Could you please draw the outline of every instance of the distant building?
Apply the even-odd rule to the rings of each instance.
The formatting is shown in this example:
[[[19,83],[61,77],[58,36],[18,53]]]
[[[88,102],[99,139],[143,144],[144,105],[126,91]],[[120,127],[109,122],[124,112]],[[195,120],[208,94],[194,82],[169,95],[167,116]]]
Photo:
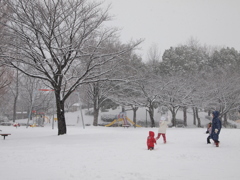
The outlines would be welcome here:
[[[24,119],[28,118],[28,112],[16,112],[16,119]],[[6,114],[9,120],[13,120],[13,113],[9,114]]]

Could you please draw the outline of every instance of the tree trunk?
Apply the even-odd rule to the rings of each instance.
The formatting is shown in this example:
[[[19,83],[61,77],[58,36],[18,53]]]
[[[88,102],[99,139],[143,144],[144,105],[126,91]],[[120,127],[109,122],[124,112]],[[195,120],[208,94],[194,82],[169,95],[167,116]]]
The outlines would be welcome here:
[[[211,110],[208,110],[208,116],[211,116]]]
[[[64,105],[64,101],[61,100],[60,95],[60,91],[55,91],[56,103],[57,111],[58,127],[58,135],[63,135],[67,133],[66,125],[65,116]]]
[[[175,128],[176,124],[176,114],[174,110],[172,114],[173,115],[172,119],[172,123]]]
[[[150,106],[148,111],[149,113],[150,118],[151,122],[151,127],[155,127],[154,114],[154,110],[153,106]]]
[[[201,127],[201,121],[199,117],[198,108],[195,108],[196,116],[197,121],[198,123],[198,127]]]
[[[223,126],[226,127],[227,127],[228,122],[227,121],[227,114],[226,112],[223,116]]]
[[[187,126],[187,107],[184,107],[183,110],[183,116],[184,122],[184,126]]]
[[[97,83],[93,83],[93,103],[94,113],[93,126],[97,126],[98,124],[98,119],[100,107],[100,103],[99,101],[100,95],[99,82],[95,82]]]
[[[16,118],[16,113],[17,109],[16,105],[17,107],[17,103],[19,92],[19,73],[17,69],[16,80],[16,90],[15,88],[16,92],[16,93],[14,97],[13,112],[13,122],[15,122]]]
[[[171,107],[173,108],[171,109],[170,110],[172,114],[172,118],[171,123],[172,121],[172,126],[175,127],[176,125],[176,116],[175,107]]]
[[[29,118],[31,121],[33,116],[32,115],[33,105],[35,97],[35,96],[34,89],[30,95],[30,104],[29,111],[31,111],[27,113],[31,116]]]
[[[16,106],[18,97],[18,93],[17,92],[14,98],[13,111],[13,122],[15,122],[16,118]]]
[[[193,124],[196,125],[196,114],[194,106],[192,109],[193,111]]]
[[[98,124],[99,108],[100,110],[99,103],[99,98],[98,100],[99,96],[99,91],[98,84],[94,86],[94,98],[93,102],[94,114],[93,126],[97,126]]]
[[[138,108],[139,107],[132,107],[133,111],[133,118],[134,126],[136,129],[136,115]]]
[[[99,112],[99,108],[97,108],[94,104],[94,117],[93,126],[98,126],[98,120]]]

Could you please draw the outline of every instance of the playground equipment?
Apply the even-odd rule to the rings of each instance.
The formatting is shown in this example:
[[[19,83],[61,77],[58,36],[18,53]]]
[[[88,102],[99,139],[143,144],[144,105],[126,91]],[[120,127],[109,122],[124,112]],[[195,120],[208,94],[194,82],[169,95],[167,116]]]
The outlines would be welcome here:
[[[33,120],[33,124],[29,125],[31,127],[44,127],[44,125],[50,123],[50,118],[48,116],[40,115],[36,115],[35,120]]]
[[[126,116],[126,112],[123,112],[119,113],[118,117],[117,115],[118,118],[114,120],[110,123],[104,126],[108,127],[111,126],[116,123],[119,122],[123,121],[121,122],[123,122],[122,126],[124,127],[128,127],[130,126],[129,122],[133,125],[135,124],[137,128],[138,127],[142,127],[141,126],[136,124],[131,120]]]
[[[36,123],[35,123],[31,125],[29,126],[31,127],[37,127]]]

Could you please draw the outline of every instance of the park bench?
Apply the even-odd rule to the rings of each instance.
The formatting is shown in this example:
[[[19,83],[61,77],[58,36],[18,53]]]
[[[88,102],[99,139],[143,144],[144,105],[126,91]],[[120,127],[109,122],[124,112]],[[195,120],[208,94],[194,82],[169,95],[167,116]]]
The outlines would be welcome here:
[[[1,133],[0,135],[4,137],[4,141],[5,139],[5,137],[9,135],[10,135],[12,134]]]

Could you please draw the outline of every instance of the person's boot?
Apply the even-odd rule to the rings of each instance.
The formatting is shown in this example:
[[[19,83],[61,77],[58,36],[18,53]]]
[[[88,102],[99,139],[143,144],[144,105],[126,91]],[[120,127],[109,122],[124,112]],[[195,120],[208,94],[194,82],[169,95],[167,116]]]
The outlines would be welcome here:
[[[215,141],[216,148],[217,147],[219,147],[219,141]]]

